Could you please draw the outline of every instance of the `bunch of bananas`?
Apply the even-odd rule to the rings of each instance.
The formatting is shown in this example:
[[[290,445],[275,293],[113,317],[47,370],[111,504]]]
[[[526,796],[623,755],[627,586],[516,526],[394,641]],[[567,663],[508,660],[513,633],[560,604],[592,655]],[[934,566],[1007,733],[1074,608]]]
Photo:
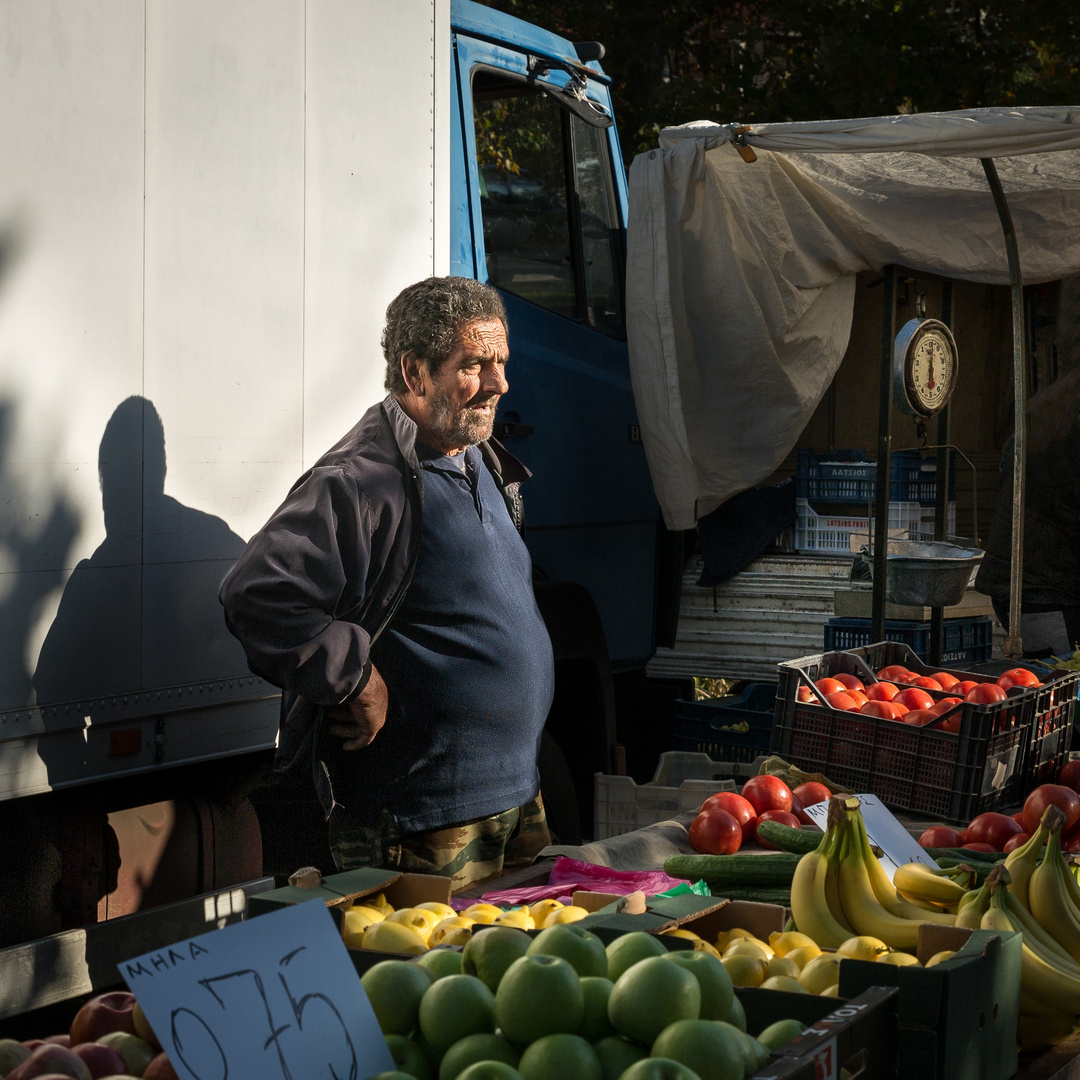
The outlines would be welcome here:
[[[956,916],[951,910],[965,894],[965,887],[944,874],[914,863],[901,867],[892,882],[871,847],[856,797],[834,797],[830,803],[827,829],[817,850],[804,855],[797,866],[791,885],[791,911],[796,926],[824,948],[837,948],[853,936],[869,936],[883,941],[890,949],[915,952],[919,926],[923,921],[954,925]]]
[[[1020,1015],[1021,1046],[1026,1050],[1038,1050],[1061,1042],[1076,1030],[1080,1016],[1080,887],[1061,851],[1061,831],[1066,815],[1053,804],[1046,809],[1039,828],[1026,843],[1010,854],[1002,866],[992,871],[983,887],[968,894],[958,907],[958,925],[1019,932],[1022,937]]]

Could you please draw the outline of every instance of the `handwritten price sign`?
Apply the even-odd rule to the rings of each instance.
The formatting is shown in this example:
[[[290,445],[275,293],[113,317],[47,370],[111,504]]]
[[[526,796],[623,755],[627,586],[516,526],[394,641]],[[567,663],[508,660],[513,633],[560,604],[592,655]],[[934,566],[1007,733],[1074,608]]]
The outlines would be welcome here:
[[[141,1005],[178,1074],[186,1080],[356,1080],[396,1067],[361,983],[325,904],[311,900],[120,963],[119,970]]]

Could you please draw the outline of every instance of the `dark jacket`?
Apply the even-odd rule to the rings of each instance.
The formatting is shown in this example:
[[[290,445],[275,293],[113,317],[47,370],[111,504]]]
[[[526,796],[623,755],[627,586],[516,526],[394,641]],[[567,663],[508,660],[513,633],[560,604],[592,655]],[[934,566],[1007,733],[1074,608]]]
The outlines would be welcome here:
[[[242,642],[251,670],[283,690],[277,768],[286,770],[306,760],[312,763],[317,791],[327,815],[335,804],[324,745],[323,708],[347,701],[363,690],[370,672],[370,645],[390,622],[408,587],[418,552],[422,526],[423,488],[415,449],[416,427],[392,395],[367,411],[356,426],[296,482],[283,503],[250,541],[222,586],[220,596],[229,630]],[[531,473],[493,438],[479,447],[519,531],[524,529],[519,486]]]

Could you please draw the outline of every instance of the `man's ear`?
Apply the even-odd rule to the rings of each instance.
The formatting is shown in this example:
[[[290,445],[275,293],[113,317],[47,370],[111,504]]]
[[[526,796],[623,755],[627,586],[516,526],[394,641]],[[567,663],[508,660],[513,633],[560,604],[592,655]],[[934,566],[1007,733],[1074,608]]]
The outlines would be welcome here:
[[[427,365],[415,354],[410,352],[402,355],[400,362],[403,377],[408,388],[415,397],[422,397],[426,393],[427,381]]]

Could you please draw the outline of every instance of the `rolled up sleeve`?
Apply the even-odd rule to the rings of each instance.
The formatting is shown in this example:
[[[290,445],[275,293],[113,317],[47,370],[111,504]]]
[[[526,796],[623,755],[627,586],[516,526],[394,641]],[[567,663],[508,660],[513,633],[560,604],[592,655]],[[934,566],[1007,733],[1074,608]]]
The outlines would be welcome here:
[[[300,481],[264,527],[253,537],[222,585],[220,596],[228,627],[243,646],[251,670],[276,686],[293,691],[316,704],[336,705],[360,690],[366,678],[370,641],[368,634],[351,617],[362,603],[370,553],[370,531],[366,504],[353,478],[336,468],[315,469]]]

